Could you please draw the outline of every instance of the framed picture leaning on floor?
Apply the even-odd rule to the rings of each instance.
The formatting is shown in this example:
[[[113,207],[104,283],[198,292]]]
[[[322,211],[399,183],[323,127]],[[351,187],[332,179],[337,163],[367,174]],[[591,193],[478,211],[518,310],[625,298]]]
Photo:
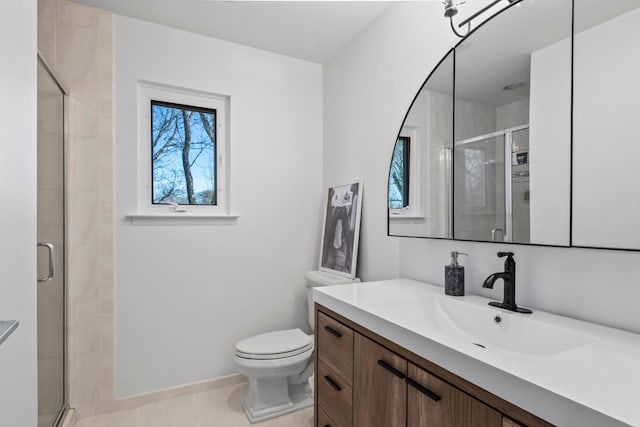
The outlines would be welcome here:
[[[327,202],[324,217],[324,223],[320,256],[320,270],[355,279],[360,226],[362,199],[362,180],[357,180],[343,185],[329,187],[326,200]]]

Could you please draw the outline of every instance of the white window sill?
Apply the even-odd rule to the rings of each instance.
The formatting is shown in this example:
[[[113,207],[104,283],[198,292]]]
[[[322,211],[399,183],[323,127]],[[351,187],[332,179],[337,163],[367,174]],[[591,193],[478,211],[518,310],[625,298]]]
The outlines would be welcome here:
[[[426,222],[427,218],[426,216],[419,214],[390,214],[389,217],[391,223],[407,224],[408,223],[422,223]]]
[[[234,224],[240,216],[236,214],[212,214],[185,212],[179,213],[169,212],[171,213],[133,213],[125,215],[125,218],[129,219],[133,225],[205,225]]]

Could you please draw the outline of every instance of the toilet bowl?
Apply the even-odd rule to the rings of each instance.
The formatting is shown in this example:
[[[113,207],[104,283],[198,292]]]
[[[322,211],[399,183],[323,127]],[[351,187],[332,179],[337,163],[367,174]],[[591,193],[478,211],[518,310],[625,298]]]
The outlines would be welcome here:
[[[308,379],[313,375],[313,335],[308,335],[299,329],[291,329],[264,333],[237,342],[234,359],[239,371],[249,379],[249,389],[242,401],[242,406],[250,422],[254,423],[286,414],[313,405],[313,391]],[[305,275],[309,295],[308,304],[308,320],[312,330],[314,313],[311,292],[313,287],[357,282],[360,279],[352,279],[313,270]]]
[[[242,402],[243,409],[252,423],[264,420],[310,406],[313,402],[311,389],[307,381],[312,372],[313,337],[307,335],[299,329],[292,329],[261,334],[238,342],[234,359],[241,373],[249,378],[249,389]]]

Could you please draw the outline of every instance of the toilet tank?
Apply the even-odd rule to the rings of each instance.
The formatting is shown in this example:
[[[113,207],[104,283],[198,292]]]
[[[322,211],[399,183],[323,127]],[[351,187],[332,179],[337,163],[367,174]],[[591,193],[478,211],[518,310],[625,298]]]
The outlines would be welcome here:
[[[322,271],[308,271],[305,275],[306,286],[308,290],[307,294],[308,322],[313,332],[315,330],[314,319],[314,308],[313,293],[312,291],[314,287],[326,286],[342,284],[346,284],[360,282],[359,278],[352,279]]]

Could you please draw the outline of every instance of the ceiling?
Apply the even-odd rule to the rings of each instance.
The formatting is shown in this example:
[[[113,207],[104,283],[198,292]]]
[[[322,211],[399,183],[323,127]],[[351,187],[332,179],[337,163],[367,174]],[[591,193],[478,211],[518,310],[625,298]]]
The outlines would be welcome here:
[[[80,3],[110,11],[116,14],[152,22],[241,44],[319,63],[326,63],[362,31],[389,5],[390,1],[223,1],[201,0],[72,0]]]

